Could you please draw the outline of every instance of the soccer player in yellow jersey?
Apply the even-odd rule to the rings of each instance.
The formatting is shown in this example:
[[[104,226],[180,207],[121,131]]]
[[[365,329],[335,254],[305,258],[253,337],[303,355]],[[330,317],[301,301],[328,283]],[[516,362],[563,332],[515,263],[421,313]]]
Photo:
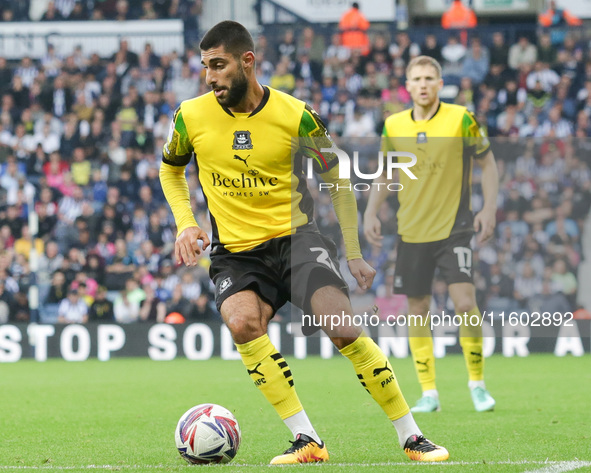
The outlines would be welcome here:
[[[352,314],[345,282],[337,269],[336,245],[318,232],[313,217],[313,202],[307,188],[301,163],[291,163],[292,137],[316,137],[332,145],[324,126],[316,113],[304,103],[286,94],[261,85],[256,81],[254,43],[248,31],[238,23],[225,20],[208,30],[200,45],[207,83],[214,91],[182,103],[175,113],[168,140],[164,147],[160,178],[164,192],[173,212],[178,231],[175,247],[176,260],[192,267],[210,243],[207,233],[198,226],[191,209],[185,168],[194,156],[198,171],[198,179],[207,201],[213,232],[210,274],[216,286],[216,303],[237,347],[248,374],[294,435],[292,446],[271,460],[272,464],[306,463],[328,460],[328,450],[312,425],[297,395],[292,374],[286,361],[273,345],[267,334],[268,323],[278,309],[288,300],[312,314]],[[400,445],[411,460],[438,461],[448,459],[448,451],[425,439],[410,413],[387,358],[377,345],[357,327],[344,326],[335,331],[325,330],[343,355],[350,359],[360,382],[387,414],[396,429]],[[339,179],[338,158],[329,155],[321,178],[342,188],[331,195],[344,237],[349,269],[363,289],[371,285],[375,272],[360,256],[356,203],[352,192],[343,191],[349,180]]]
[[[394,284],[394,291],[408,296],[409,313],[423,318],[421,323],[409,324],[409,342],[417,374],[423,394],[411,412],[431,412],[440,410],[439,395],[436,387],[433,343],[427,317],[430,305],[432,280],[437,267],[448,284],[456,314],[481,315],[477,306],[472,278],[472,252],[470,241],[476,230],[478,242],[484,242],[494,234],[496,203],[498,191],[498,172],[488,139],[471,112],[464,107],[440,102],[438,94],[442,87],[441,68],[437,61],[427,56],[418,56],[408,64],[406,86],[413,100],[413,108],[393,115],[386,119],[383,134],[383,152],[394,150],[415,153],[418,162],[411,168],[415,180],[405,173],[399,173],[399,179],[404,188],[398,194],[400,206],[397,214],[399,239]],[[481,326],[460,326],[460,340],[468,372],[472,400],[477,411],[489,411],[494,409],[495,401],[485,388]],[[377,211],[388,195],[373,185],[364,217],[364,233],[372,244],[381,245],[381,223],[377,217]],[[473,157],[482,168],[483,209],[473,217],[471,209],[471,178]],[[379,177],[377,182],[386,182],[385,177]]]

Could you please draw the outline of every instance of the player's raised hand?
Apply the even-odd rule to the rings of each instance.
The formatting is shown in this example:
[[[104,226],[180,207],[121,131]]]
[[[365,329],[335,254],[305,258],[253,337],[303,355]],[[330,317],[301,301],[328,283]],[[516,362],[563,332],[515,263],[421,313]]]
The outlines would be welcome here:
[[[475,232],[480,232],[477,237],[477,241],[480,245],[485,242],[493,236],[496,223],[496,211],[493,209],[484,208],[474,217],[474,228]]]
[[[361,258],[357,258],[348,261],[348,266],[351,273],[355,278],[360,286],[363,290],[367,290],[372,285],[374,278],[376,274],[376,270],[368,264],[365,260]]]
[[[374,246],[381,247],[382,245],[383,236],[381,234],[381,222],[375,214],[371,215],[365,214],[363,226],[364,234],[368,241]]]
[[[175,243],[175,257],[177,264],[185,263],[188,266],[193,266],[197,265],[199,257],[204,250],[211,244],[207,233],[197,226],[187,228],[177,236]],[[200,248],[199,240],[203,241]]]

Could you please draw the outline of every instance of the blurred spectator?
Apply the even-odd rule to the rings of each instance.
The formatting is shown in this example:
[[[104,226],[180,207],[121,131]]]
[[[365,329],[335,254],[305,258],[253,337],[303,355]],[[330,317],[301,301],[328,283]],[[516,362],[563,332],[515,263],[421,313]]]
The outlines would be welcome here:
[[[30,57],[25,56],[21,60],[20,64],[14,71],[14,75],[22,78],[22,82],[24,86],[30,88],[32,85],[35,78],[39,75],[39,71],[38,71]]]
[[[492,44],[490,48],[490,65],[501,65],[506,67],[508,63],[509,47],[505,43],[505,38],[503,32],[494,32],[492,36]]]
[[[59,304],[58,311],[58,323],[86,323],[88,320],[88,308],[85,302],[79,298],[78,292],[75,288],[68,291],[67,297],[62,300]]]
[[[560,77],[556,72],[549,68],[549,65],[540,61],[536,61],[534,69],[527,77],[526,84],[528,89],[533,89],[537,83],[541,84],[542,89],[546,92],[551,92],[556,85],[560,82]]]
[[[289,68],[288,59],[284,57],[279,63],[276,67],[275,72],[271,78],[270,83],[270,87],[280,90],[284,92],[289,93],[295,88],[295,78],[293,74],[289,72]]]
[[[30,313],[29,302],[27,294],[24,291],[20,291],[14,294],[13,302],[10,308],[10,315],[11,321],[16,322],[29,322],[30,318]]]
[[[555,0],[550,0],[548,9],[544,13],[539,14],[538,19],[540,25],[545,27],[566,26],[564,25],[573,26],[578,26],[582,25],[582,21],[578,18],[564,9],[557,7]]]
[[[352,116],[347,121],[347,123],[343,132],[343,136],[354,138],[372,137],[377,136],[375,129],[376,128],[376,124],[370,114],[365,112],[359,105],[356,105]]]
[[[173,288],[171,298],[167,301],[166,306],[166,313],[168,314],[173,312],[177,312],[182,314],[186,314],[190,313],[191,309],[191,304],[189,300],[183,295],[183,291],[182,286],[178,285]]]
[[[368,54],[370,50],[370,43],[367,31],[370,26],[369,22],[360,10],[359,2],[353,2],[351,8],[342,15],[339,22],[339,29],[341,36],[341,44],[352,51],[357,51],[364,55]]]
[[[508,63],[509,67],[517,71],[523,65],[533,65],[537,59],[537,49],[535,45],[531,44],[527,36],[524,35],[519,38],[518,42],[509,48]]]
[[[389,49],[389,53],[393,60],[394,61],[400,59],[405,66],[415,57],[422,53],[419,45],[411,42],[409,35],[405,32],[399,32],[396,36],[396,42],[391,45]]]
[[[472,38],[471,43],[471,47],[463,59],[461,76],[470,78],[475,85],[479,85],[483,81],[487,74],[489,69],[489,57],[488,50],[482,46],[479,38]]]
[[[443,60],[442,67],[442,72],[444,79],[444,83],[449,83],[451,78],[452,81],[461,75],[463,60],[466,54],[467,50],[465,46],[459,42],[457,37],[453,35],[448,37],[447,44],[443,46],[441,52]]]
[[[185,63],[183,64],[180,77],[174,78],[171,82],[171,90],[175,93],[176,99],[179,103],[185,100],[196,97],[198,95],[199,85],[199,79],[192,77],[191,71],[189,65]]]
[[[287,62],[288,70],[292,67],[295,62],[297,54],[297,49],[294,38],[294,33],[292,29],[288,28],[285,32],[282,40],[277,46],[277,55],[281,62],[283,58],[287,58]]]
[[[444,29],[458,29],[475,28],[477,25],[477,18],[473,10],[469,7],[463,4],[462,0],[453,0],[452,4],[446,12],[442,15],[441,24]]]
[[[166,316],[166,304],[159,299],[151,285],[145,285],[144,289],[146,296],[144,300],[142,301],[139,313],[139,317],[142,321],[163,323]]]
[[[63,21],[64,17],[60,11],[56,7],[54,1],[49,1],[47,5],[47,9],[43,14],[40,20],[43,21]]]
[[[557,57],[557,51],[556,47],[552,44],[551,39],[549,34],[545,33],[540,35],[539,39],[537,59],[542,62],[547,64],[554,65],[556,61]]]
[[[556,138],[565,138],[572,135],[573,131],[572,127],[568,120],[561,117],[561,111],[560,106],[553,106],[548,113],[548,118],[541,124],[540,131],[541,136]]]
[[[95,299],[89,309],[89,321],[102,323],[109,322],[113,322],[115,319],[114,315],[113,304],[107,297],[107,290],[104,286],[100,286],[97,290]]]
[[[541,313],[546,312],[553,313],[557,312],[562,313],[572,310],[570,304],[566,298],[562,293],[554,292],[552,288],[552,282],[546,278],[542,283],[542,287],[541,292],[533,296],[528,300],[527,309],[530,313],[535,312]]]
[[[441,47],[438,42],[436,35],[432,34],[426,34],[424,44],[420,48],[421,54],[432,57],[441,63],[442,61]]]
[[[135,322],[139,320],[140,308],[140,302],[136,300],[130,299],[129,294],[127,290],[122,290],[116,298],[114,302],[114,306],[113,308],[115,319],[118,323],[125,324]]]
[[[307,25],[303,30],[297,41],[296,54],[299,55],[306,55],[310,61],[316,68],[320,67],[323,61],[325,46],[324,38],[320,35],[316,35],[313,28]]]

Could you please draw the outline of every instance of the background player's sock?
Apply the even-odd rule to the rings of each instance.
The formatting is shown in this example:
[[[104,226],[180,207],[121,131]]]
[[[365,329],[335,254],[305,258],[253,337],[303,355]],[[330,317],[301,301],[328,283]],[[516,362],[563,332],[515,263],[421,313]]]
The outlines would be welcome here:
[[[237,349],[248,372],[255,384],[275,409],[281,418],[285,419],[303,410],[301,403],[297,395],[290,369],[280,353],[276,349],[271,342],[267,334],[244,344],[236,344]]]
[[[460,326],[460,341],[470,381],[479,381],[484,379],[484,363],[483,348],[482,329],[479,325],[475,326],[471,324],[470,326]],[[479,310],[476,306],[468,315],[477,315],[480,320],[482,318]]]
[[[360,382],[382,408],[391,420],[399,419],[409,413],[409,408],[401,392],[391,366],[386,356],[370,337],[363,335],[358,338],[352,343],[339,351],[352,362]]]
[[[423,435],[410,412],[398,419],[392,421],[393,424],[397,432],[400,446],[404,449],[406,442],[411,435]]]
[[[284,419],[284,422],[291,431],[293,435],[295,441],[297,434],[304,434],[310,437],[315,440],[319,444],[321,444],[321,440],[320,438],[314,429],[304,409],[303,410],[291,416]]]
[[[474,381],[470,380],[468,383],[468,386],[470,390],[472,390],[478,387],[483,389],[487,389],[486,388],[484,380]]]
[[[435,361],[433,349],[433,341],[432,337],[426,337],[409,337],[409,343],[416,373],[423,392],[432,390],[436,390],[436,384],[435,380],[436,376],[435,369]]]
[[[422,394],[424,396],[428,396],[438,400],[439,398],[438,391],[435,389],[431,389],[429,390],[423,391]]]

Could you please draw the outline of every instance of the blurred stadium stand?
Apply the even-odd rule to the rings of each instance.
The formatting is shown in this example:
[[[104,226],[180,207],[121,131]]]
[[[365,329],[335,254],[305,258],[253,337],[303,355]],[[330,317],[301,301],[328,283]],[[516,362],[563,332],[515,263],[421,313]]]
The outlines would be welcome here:
[[[385,116],[411,106],[404,85],[404,69],[408,59],[422,51],[439,57],[448,83],[444,100],[466,105],[489,130],[501,175],[497,234],[494,242],[475,251],[475,280],[481,307],[490,310],[555,307],[562,311],[591,310],[591,272],[591,135],[591,67],[589,19],[577,28],[540,29],[535,19],[545,2],[527,1],[529,11],[512,16],[479,11],[479,29],[469,32],[466,46],[448,39],[458,33],[439,27],[436,14],[417,16],[418,6],[410,5],[410,29],[401,32],[396,21],[372,22],[370,55],[361,56],[339,47],[336,22],[315,24],[284,8],[285,2],[221,0],[159,0],[0,1],[0,321],[57,322],[59,306],[73,286],[90,306],[100,285],[105,287],[119,321],[163,320],[162,313],[181,312],[191,321],[220,317],[214,310],[207,257],[195,271],[173,265],[174,223],[159,186],[158,168],[171,117],[181,100],[207,92],[197,46],[202,33],[218,21],[229,18],[243,22],[254,34],[260,56],[258,74],[260,82],[278,87],[314,105],[335,137],[346,148],[349,138],[378,138]],[[382,209],[389,245],[381,252],[362,242],[365,256],[379,271],[374,290],[380,298],[388,293],[388,277],[395,263],[395,201]],[[326,195],[316,195],[319,225],[339,242],[341,238]],[[510,49],[526,36],[539,62],[520,59],[516,69],[509,68]],[[206,229],[209,225],[204,200],[198,189],[194,168],[188,171],[195,214]],[[474,62],[468,61],[475,36],[481,40],[485,66],[483,77],[472,75]],[[445,285],[435,283],[434,309],[449,306]],[[481,200],[477,173],[474,180],[474,210],[478,210]],[[359,192],[359,205],[362,212],[366,197]],[[81,23],[86,33],[71,33]]]

